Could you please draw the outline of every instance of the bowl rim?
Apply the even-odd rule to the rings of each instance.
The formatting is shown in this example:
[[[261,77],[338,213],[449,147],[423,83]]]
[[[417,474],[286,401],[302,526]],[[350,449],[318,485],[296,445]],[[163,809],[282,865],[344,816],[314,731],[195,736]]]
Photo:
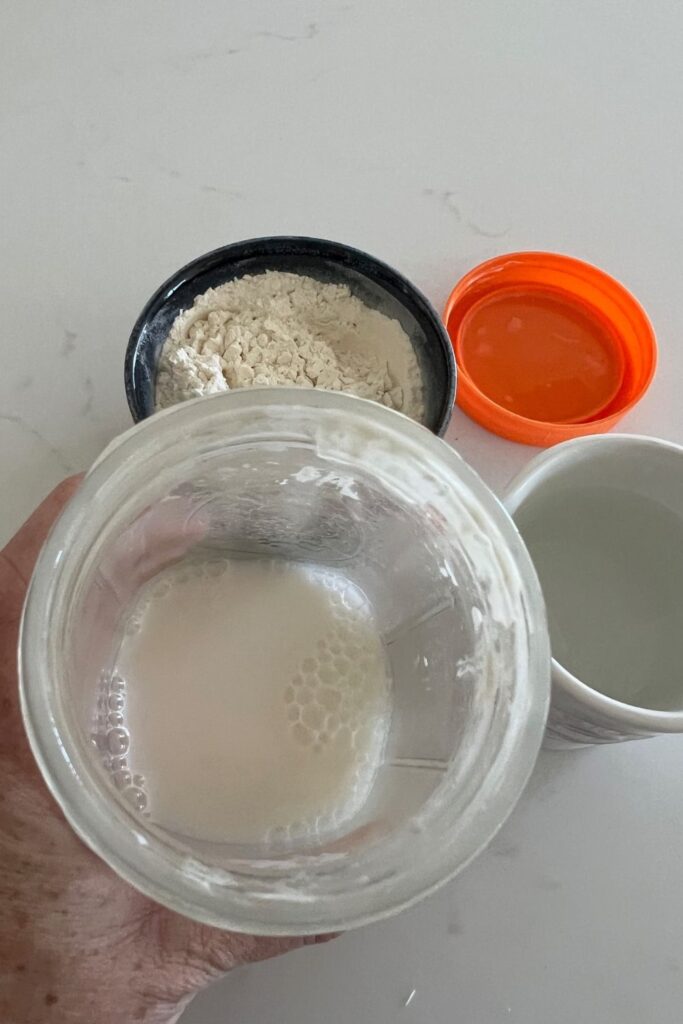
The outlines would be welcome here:
[[[134,422],[139,422],[153,414],[154,410],[137,377],[136,368],[147,324],[179,287],[210,266],[258,256],[285,254],[319,257],[343,264],[352,265],[356,271],[381,285],[389,284],[401,291],[408,301],[406,308],[418,311],[430,325],[446,364],[447,371],[438,420],[430,430],[438,436],[444,436],[450,422],[455,400],[457,380],[457,368],[452,344],[445,325],[434,306],[416,285],[392,266],[365,251],[341,242],[307,235],[265,235],[237,241],[218,247],[192,259],[169,276],[153,293],[144,305],[133,326],[127,344],[124,361],[124,383],[128,405]]]

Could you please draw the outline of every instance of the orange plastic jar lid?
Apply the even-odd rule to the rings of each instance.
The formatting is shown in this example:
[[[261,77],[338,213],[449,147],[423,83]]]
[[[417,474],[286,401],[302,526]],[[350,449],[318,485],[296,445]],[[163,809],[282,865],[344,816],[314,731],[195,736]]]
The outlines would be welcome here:
[[[567,256],[552,253],[526,252],[499,256],[476,267],[457,283],[447,302],[443,317],[454,348],[458,369],[457,402],[468,415],[493,432],[520,443],[545,446],[582,435],[607,431],[643,396],[653,377],[657,359],[656,339],[651,324],[639,303],[621,284],[597,268]]]

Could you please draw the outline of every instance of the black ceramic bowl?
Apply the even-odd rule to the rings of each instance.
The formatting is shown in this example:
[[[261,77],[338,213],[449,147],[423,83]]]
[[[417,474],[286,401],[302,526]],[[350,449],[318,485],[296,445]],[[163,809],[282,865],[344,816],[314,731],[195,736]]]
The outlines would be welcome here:
[[[125,384],[128,402],[134,420],[138,422],[154,412],[154,394],[157,362],[161,348],[177,315],[191,306],[197,295],[237,277],[274,270],[303,274],[322,281],[345,284],[366,304],[399,321],[412,342],[423,377],[425,410],[424,425],[440,436],[444,433],[450,418],[455,395],[456,367],[450,339],[436,311],[416,287],[391,267],[363,252],[340,243],[305,237],[274,236],[239,242],[217,249],[190,262],[166,281],[148,301],[133,328],[125,357]]]

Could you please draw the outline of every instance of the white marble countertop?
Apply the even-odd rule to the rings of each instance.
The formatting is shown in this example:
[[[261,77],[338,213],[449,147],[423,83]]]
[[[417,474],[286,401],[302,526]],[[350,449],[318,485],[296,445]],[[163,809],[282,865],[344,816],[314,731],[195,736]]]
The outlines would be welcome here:
[[[144,301],[161,280],[188,259],[228,241],[268,233],[310,233],[353,243],[391,262],[413,279],[440,306],[456,278],[480,260],[506,250],[547,247],[591,260],[621,278],[644,303],[658,332],[662,358],[653,388],[623,429],[682,441],[683,317],[680,282],[683,261],[683,77],[680,71],[683,7],[677,0],[541,0],[392,3],[387,0],[204,0],[120,0],[116,3],[45,0],[39,5],[6,0],[0,12],[0,159],[2,359],[0,378],[0,542],[62,475],[87,465],[129,421],[122,383],[123,353],[129,329]],[[683,740],[675,737],[569,754],[543,753],[522,802],[489,850],[437,896],[401,916],[330,944],[235,974],[197,1000],[182,1020],[188,1024],[393,1024],[400,1021],[479,1024],[680,1024],[683,1004],[683,800],[681,796]],[[534,452],[489,436],[456,410],[448,439],[498,491]]]

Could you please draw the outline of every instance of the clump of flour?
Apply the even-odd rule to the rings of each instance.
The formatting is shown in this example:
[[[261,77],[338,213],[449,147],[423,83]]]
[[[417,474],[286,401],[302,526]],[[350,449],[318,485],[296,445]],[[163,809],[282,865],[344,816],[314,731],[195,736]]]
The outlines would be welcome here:
[[[367,306],[344,285],[320,282],[310,277],[270,270],[262,274],[241,277],[197,296],[192,307],[177,316],[160,355],[156,387],[156,408],[164,408],[184,400],[248,386],[293,385],[341,391],[377,401],[421,421],[424,411],[422,382],[417,360],[408,336],[397,321]]]

